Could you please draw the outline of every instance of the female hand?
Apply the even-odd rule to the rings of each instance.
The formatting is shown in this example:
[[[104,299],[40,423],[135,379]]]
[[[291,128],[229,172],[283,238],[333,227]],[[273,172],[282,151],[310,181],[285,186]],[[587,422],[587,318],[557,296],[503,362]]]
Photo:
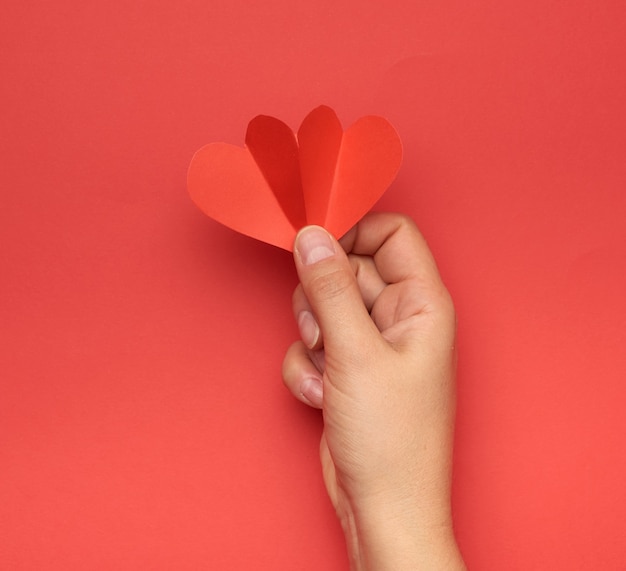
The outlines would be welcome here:
[[[455,338],[455,311],[424,239],[408,217],[390,214],[369,214],[339,242],[320,227],[310,226],[301,230],[295,240],[294,257],[300,281],[293,298],[293,307],[302,338],[288,349],[283,366],[284,383],[298,399],[323,411],[324,427],[320,449],[325,484],[346,535],[352,570],[465,569],[454,538],[450,509],[450,482],[454,414]]]

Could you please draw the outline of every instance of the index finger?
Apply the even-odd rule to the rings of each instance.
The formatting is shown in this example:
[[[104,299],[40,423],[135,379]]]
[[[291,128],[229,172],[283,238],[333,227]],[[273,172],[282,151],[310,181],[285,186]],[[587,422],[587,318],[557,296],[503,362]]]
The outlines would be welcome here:
[[[380,276],[386,282],[390,284],[416,278],[422,286],[439,288],[443,285],[434,259],[424,238],[411,218],[405,215],[389,213],[369,213],[339,241],[347,253],[373,257]]]

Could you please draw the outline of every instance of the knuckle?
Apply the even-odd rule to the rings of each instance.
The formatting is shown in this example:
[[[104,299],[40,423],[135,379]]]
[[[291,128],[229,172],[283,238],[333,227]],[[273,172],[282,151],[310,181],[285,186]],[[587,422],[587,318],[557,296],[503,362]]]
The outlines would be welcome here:
[[[440,331],[445,332],[453,336],[455,335],[457,321],[456,312],[453,300],[451,296],[445,287],[441,286],[436,293],[434,293],[431,299],[430,305],[433,311],[433,315]]]
[[[282,377],[284,385],[289,389],[293,383],[297,364],[298,354],[300,350],[301,341],[295,341],[287,350],[282,365]]]
[[[445,287],[442,285],[432,292],[431,297],[431,304],[438,314],[446,318],[453,317],[455,313],[455,307],[451,296]]]
[[[396,215],[398,220],[398,227],[400,227],[412,230],[417,230],[416,224],[412,218],[409,215],[401,213]]]
[[[299,283],[294,290],[292,296],[292,306],[295,312],[302,308],[306,305],[306,297],[301,283]]]
[[[341,297],[352,288],[355,280],[353,273],[345,268],[333,268],[328,271],[314,275],[310,279],[307,290],[316,298],[322,300],[333,300]]]
[[[447,318],[454,319],[456,312],[454,303],[452,298],[450,294],[446,288],[442,286],[442,287],[437,297],[437,304],[442,315]]]

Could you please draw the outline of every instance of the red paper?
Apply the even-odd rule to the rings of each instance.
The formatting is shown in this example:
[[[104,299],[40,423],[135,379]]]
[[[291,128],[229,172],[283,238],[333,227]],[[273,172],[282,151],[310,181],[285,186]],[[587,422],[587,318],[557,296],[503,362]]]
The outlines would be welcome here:
[[[397,133],[385,118],[373,116],[362,117],[344,132],[335,112],[327,106],[319,106],[306,117],[296,135],[286,124],[273,117],[257,116],[249,123],[244,148],[222,143],[207,144],[193,156],[188,173],[188,189],[192,199],[203,212],[217,221],[241,233],[288,250],[292,249],[294,237],[300,228],[308,224],[322,225],[339,238],[352,227],[376,202],[395,178],[402,160],[402,146]]]

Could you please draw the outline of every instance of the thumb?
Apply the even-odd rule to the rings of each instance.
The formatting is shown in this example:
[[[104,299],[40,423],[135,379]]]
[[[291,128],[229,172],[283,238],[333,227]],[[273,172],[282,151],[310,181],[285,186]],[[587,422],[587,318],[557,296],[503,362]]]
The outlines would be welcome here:
[[[363,301],[355,275],[348,258],[340,244],[324,228],[317,226],[307,226],[297,234],[294,247],[294,256],[296,267],[303,290],[312,309],[322,333],[326,353],[337,351],[339,355],[349,356],[371,348],[372,340],[380,337],[378,330],[371,319]]]

